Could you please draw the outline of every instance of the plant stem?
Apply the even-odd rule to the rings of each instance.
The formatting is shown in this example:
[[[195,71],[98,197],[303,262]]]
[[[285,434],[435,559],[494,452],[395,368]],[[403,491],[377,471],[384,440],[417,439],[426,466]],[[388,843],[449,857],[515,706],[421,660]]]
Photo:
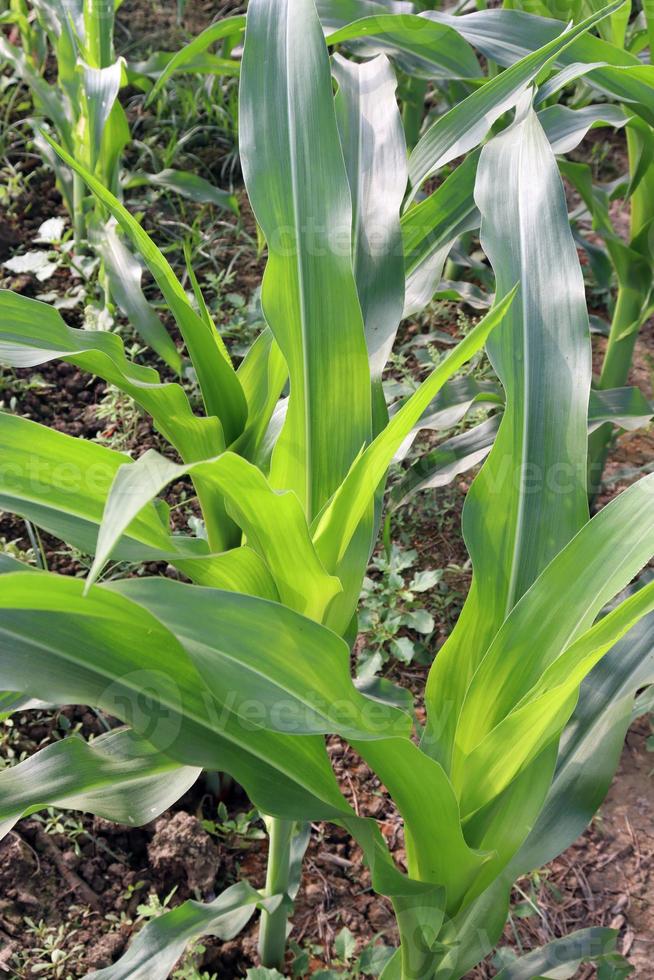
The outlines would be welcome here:
[[[641,293],[632,289],[621,287],[618,292],[615,310],[598,386],[601,389],[623,387],[627,382],[638,332],[638,328],[632,329],[638,322],[642,312],[643,297]],[[613,424],[605,423],[593,432],[589,438],[588,473],[589,492],[592,499],[599,490],[613,432]]]
[[[83,180],[76,172],[73,176],[73,191],[74,197],[73,201],[74,211],[73,220],[74,230],[75,252],[78,254],[85,239],[86,233],[84,213],[84,201],[86,193],[85,185]]]
[[[402,113],[403,122],[407,147],[410,151],[416,145],[419,140],[423,117],[425,96],[427,91],[427,82],[417,78],[409,78],[406,87],[406,95]]]
[[[269,850],[265,894],[267,898],[279,894],[286,895],[289,887],[290,849],[295,822],[274,818],[269,821]],[[284,900],[273,913],[262,911],[259,936],[259,954],[262,965],[268,969],[282,969],[285,954],[289,908],[289,902]]]

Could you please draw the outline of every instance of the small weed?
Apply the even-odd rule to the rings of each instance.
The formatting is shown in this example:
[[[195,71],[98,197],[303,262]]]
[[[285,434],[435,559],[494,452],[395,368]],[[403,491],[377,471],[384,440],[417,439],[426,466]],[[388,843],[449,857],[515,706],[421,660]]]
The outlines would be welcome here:
[[[418,556],[414,549],[404,550],[393,543],[389,554],[374,557],[371,564],[374,577],[368,576],[364,579],[359,617],[359,629],[364,639],[364,646],[358,660],[358,673],[360,677],[369,677],[377,673],[392,656],[407,664],[426,654],[425,639],[434,631],[434,617],[424,606],[421,595],[437,587],[442,581],[443,571],[439,569],[417,570],[409,577],[406,573],[415,567]]]
[[[71,844],[76,855],[81,856],[81,849],[79,845],[79,838],[86,835],[85,827],[79,817],[70,812],[60,810],[54,807],[49,807],[42,813],[34,814],[33,818],[42,824],[44,832],[49,835],[64,835]]]
[[[109,385],[102,399],[95,409],[96,418],[100,422],[105,423],[103,430],[96,436],[95,441],[117,451],[128,451],[133,445],[137,436],[138,426],[141,419],[141,414],[133,399],[113,386]]]
[[[42,919],[37,923],[30,918],[25,917],[26,934],[34,939],[35,945],[29,949],[16,954],[15,961],[22,970],[29,970],[29,975],[34,975],[65,980],[74,975],[70,970],[73,960],[85,951],[82,943],[70,943],[76,933],[76,929],[71,930],[63,924],[56,926],[49,926]]]
[[[169,910],[168,907],[177,889],[177,885],[161,900],[157,894],[153,892],[149,894],[145,902],[137,906],[137,916],[139,920],[148,920],[157,918]]]
[[[257,841],[265,838],[266,834],[261,824],[261,820],[258,811],[254,808],[248,811],[240,812],[230,819],[225,803],[219,802],[217,809],[217,820],[202,820],[202,826],[208,833],[225,839],[229,842],[235,838],[240,838],[235,843],[236,847],[241,847],[243,841]]]
[[[347,927],[343,927],[335,938],[333,946],[333,956],[327,956],[322,946],[312,944],[307,947],[301,947],[296,943],[290,942],[293,958],[291,969],[293,978],[303,978],[310,973],[311,958],[319,957],[331,963],[332,968],[315,971],[310,975],[316,980],[359,980],[363,977],[378,977],[395,951],[392,948],[378,943],[379,936],[375,936],[357,953],[357,942],[355,937]],[[267,974],[257,976],[254,970],[247,974],[254,980],[268,980]],[[274,973],[270,973],[270,980],[274,979]]]

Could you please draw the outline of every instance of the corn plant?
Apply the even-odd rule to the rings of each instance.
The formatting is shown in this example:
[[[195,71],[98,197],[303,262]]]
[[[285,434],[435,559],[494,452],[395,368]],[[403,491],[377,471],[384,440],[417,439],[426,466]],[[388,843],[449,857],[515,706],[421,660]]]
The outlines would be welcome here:
[[[55,151],[84,181],[145,259],[179,328],[198,378],[206,414],[194,415],[184,389],[127,360],[118,336],[69,329],[56,310],[22,296],[0,293],[0,355],[10,364],[26,367],[59,357],[116,385],[147,411],[172,452],[148,452],[137,460],[12,415],[0,414],[0,505],[95,557],[86,582],[1,559],[0,667],[6,712],[17,698],[93,704],[128,726],[89,744],[70,738],[1,773],[3,828],[44,805],[71,806],[131,824],[153,819],[206,769],[230,772],[266,817],[270,835],[268,878],[263,893],[240,881],[211,903],[189,902],[146,925],[119,962],[93,977],[165,978],[188,943],[204,933],[232,937],[261,909],[260,957],[265,966],[282,967],[287,927],[310,820],[332,820],[344,826],[361,846],[376,890],[392,899],[401,940],[383,978],[459,978],[494,946],[504,925],[512,880],[558,853],[581,831],[606,792],[638,689],[654,679],[645,618],[654,608],[654,587],[646,585],[597,618],[654,554],[653,476],[642,479],[589,521],[586,487],[590,346],[583,282],[555,157],[533,105],[535,77],[617,6],[611,6],[548,42],[499,88],[491,80],[429,130],[430,164],[420,142],[407,163],[392,66],[384,54],[360,63],[330,56],[313,0],[250,0],[240,87],[241,157],[248,195],[268,247],[261,300],[267,325],[236,370],[198,291],[196,311],[162,253],[110,191],[61,146]],[[356,603],[380,523],[381,493],[390,462],[446,384],[486,342],[504,392],[505,407],[494,446],[465,503],[464,533],[475,571],[472,587],[456,628],[434,663],[425,692],[428,715],[424,730],[415,730],[410,695],[383,682],[359,688],[351,680],[348,643],[356,631]],[[497,107],[516,116],[475,155],[474,199],[481,215],[482,243],[497,280],[494,306],[389,418],[383,398],[382,373],[422,262],[440,232],[438,191],[400,217],[409,172],[415,184],[485,139]],[[375,821],[356,814],[341,792],[324,745],[327,733],[346,739],[385,784],[403,819],[409,873],[398,869]],[[614,935],[602,929],[578,933],[503,975],[506,980],[586,958],[606,960]],[[199,536],[171,533],[164,489],[186,476],[193,482],[204,521]],[[102,576],[108,561],[166,561],[187,578]]]
[[[595,231],[604,237],[605,249],[594,247],[577,231],[577,240],[588,252],[599,285],[608,289],[615,280],[617,288],[606,356],[594,386],[589,424],[589,491],[591,498],[599,486],[610,442],[616,427],[635,428],[652,418],[649,405],[636,389],[626,387],[637,333],[651,313],[654,272],[652,229],[654,119],[651,104],[654,69],[639,59],[648,37],[641,17],[629,26],[627,4],[601,22],[601,38],[588,35],[572,41],[554,56],[552,77],[540,90],[534,106],[566,178],[577,188]],[[402,82],[397,93],[404,98],[403,117],[408,145],[418,144],[412,158],[411,181],[418,186],[435,164],[440,171],[453,158],[449,148],[434,162],[435,134],[448,136],[443,123],[431,128],[425,119],[424,98],[428,82],[451,108],[452,120],[465,111],[451,96],[474,92],[482,78],[474,47],[493,65],[485,98],[476,102],[489,110],[493,122],[533,77],[545,49],[582,6],[564,3],[512,5],[521,9],[486,10],[456,16],[419,8],[426,6],[357,0],[318,0],[317,8],[330,45],[342,46],[360,56],[389,55]],[[408,274],[404,313],[411,314],[422,308],[437,291],[450,249],[479,226],[479,212],[472,197],[477,158],[472,154],[464,168],[460,167],[421,210],[405,212],[403,224]],[[405,501],[417,490],[441,485],[475,464],[491,449],[499,418],[447,442],[427,458],[421,457],[394,492],[394,504]],[[589,166],[570,162],[563,156],[576,148],[590,130],[599,126],[626,127],[629,153],[629,173],[608,187],[594,186]],[[448,389],[421,422],[422,427],[440,429],[453,415],[440,416],[443,403],[464,413],[474,402],[502,400],[498,385],[488,400],[468,384]],[[225,34],[219,23],[206,30],[170,61],[156,88]],[[609,215],[609,201],[624,195],[631,201],[630,242],[623,242]],[[469,149],[479,140],[474,126],[488,128],[484,114],[471,118],[472,132],[456,149]],[[465,283],[448,283],[448,295],[470,298]],[[556,102],[571,85],[576,87],[565,106]],[[421,228],[427,215],[432,228],[426,239]]]
[[[113,40],[115,0],[78,0],[72,5],[59,0],[53,3],[36,0],[30,5],[24,0],[10,8],[4,19],[15,22],[20,30],[22,46],[18,47],[0,37],[0,58],[11,66],[30,90],[36,111],[52,125],[58,141],[89,170],[98,176],[114,193],[118,192],[118,168],[123,150],[129,139],[129,131],[125,115],[117,99],[124,70],[123,62],[114,55]],[[76,240],[79,245],[86,236],[86,214],[89,204],[83,180],[66,169],[37,131],[37,143],[56,171],[58,183],[67,209],[74,222]],[[49,83],[43,76],[47,50],[53,51],[57,65],[56,83]]]
[[[73,223],[76,250],[80,251],[89,240],[102,260],[101,279],[107,306],[111,298],[131,320],[140,335],[177,373],[182,363],[169,337],[141,290],[141,269],[112,224],[106,224],[106,211],[88,191],[81,176],[62,162],[48,141],[48,132],[80,164],[120,198],[124,182],[130,187],[146,184],[171,191],[198,202],[210,203],[238,214],[238,201],[232,193],[219,189],[199,175],[169,167],[156,174],[121,175],[123,153],[131,138],[127,118],[118,96],[127,81],[149,90],[171,57],[161,53],[154,57],[154,65],[132,67],[114,51],[114,22],[121,0],[55,0],[15,0],[0,18],[0,22],[14,23],[20,31],[21,47],[0,36],[0,64],[6,62],[29,89],[37,116],[31,120],[36,145],[49,165],[54,168],[63,201]],[[48,51],[56,57],[57,79],[48,82],[44,73]],[[230,59],[208,59],[211,70],[229,71]],[[222,24],[225,37],[230,35],[243,18],[230,18]]]

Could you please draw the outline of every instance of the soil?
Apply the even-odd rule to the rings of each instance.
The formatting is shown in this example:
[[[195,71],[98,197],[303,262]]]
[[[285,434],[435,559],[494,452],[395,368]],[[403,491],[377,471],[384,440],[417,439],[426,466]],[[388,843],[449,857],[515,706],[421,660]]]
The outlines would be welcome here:
[[[225,805],[230,820],[250,809],[238,785],[205,774],[172,809],[144,828],[123,827],[83,814],[42,813],[20,821],[0,844],[0,975],[18,979],[34,975],[48,942],[55,939],[66,956],[64,976],[77,977],[115,962],[158,902],[172,908],[189,897],[209,900],[242,876],[258,887],[264,883],[267,844],[256,815],[241,835],[224,823],[215,830],[218,804]],[[582,838],[537,876],[517,883],[514,902],[524,912],[524,893],[531,895],[539,913],[513,916],[502,942],[524,952],[553,938],[590,925],[609,925],[619,930],[619,949],[631,959],[638,980],[654,977],[654,901],[652,897],[654,846],[654,756],[648,751],[649,721],[640,719],[629,731],[620,767],[604,805]],[[344,830],[327,823],[313,826],[295,911],[292,940],[311,949],[308,976],[333,962],[335,936],[346,925],[361,947],[375,937],[391,946],[398,941],[390,902],[373,892],[360,850]],[[102,438],[105,425],[96,412],[107,388],[69,365],[52,363],[39,369],[42,385],[25,384],[34,371],[0,375],[0,398],[22,415],[86,439]],[[459,530],[461,509],[471,478],[465,477],[452,489],[422,496],[395,530],[406,545],[417,549],[421,567],[451,567],[449,585],[464,595],[470,578]],[[181,27],[177,24],[175,3],[125,0],[120,11],[119,37],[131,57],[156,47],[171,49],[218,17],[238,10],[238,3],[189,0]],[[118,723],[82,705],[54,711],[24,711],[0,730],[0,756],[13,763],[75,731],[89,738]],[[351,748],[334,738],[329,740],[329,754],[343,790],[358,813],[375,817],[400,867],[405,857],[401,820],[383,787]],[[9,213],[0,217],[0,262],[31,240],[42,221],[61,211],[61,202],[47,171],[27,155],[18,162],[28,182]],[[620,436],[610,456],[602,504],[653,464],[654,434],[646,429]],[[196,959],[198,967],[225,980],[240,977],[257,961],[255,923],[236,940],[222,943],[208,937]],[[654,354],[654,323],[650,323],[640,336],[631,381],[651,397],[651,359]],[[260,279],[261,260],[249,249],[238,259],[234,289],[248,296]],[[47,535],[42,536],[49,567],[64,574],[80,574],[80,560]],[[24,552],[31,546],[22,522],[0,512],[0,537]],[[388,676],[417,693],[424,687],[425,666],[394,664]],[[147,419],[139,418],[131,438],[140,451],[160,444]],[[44,289],[31,276],[11,276],[3,284],[32,297]],[[146,226],[161,227],[163,203],[157,202],[144,216]],[[451,621],[440,618],[432,642],[436,651],[451,628]],[[470,973],[470,980],[485,980],[496,973],[489,961]],[[233,260],[238,246],[227,242],[219,262],[225,267]],[[47,287],[63,290],[69,281],[64,270]],[[253,219],[245,207],[243,221],[252,235]],[[70,325],[80,325],[77,312],[65,313]],[[603,338],[595,338],[596,357],[601,356]],[[594,976],[593,968],[583,968],[578,977]]]

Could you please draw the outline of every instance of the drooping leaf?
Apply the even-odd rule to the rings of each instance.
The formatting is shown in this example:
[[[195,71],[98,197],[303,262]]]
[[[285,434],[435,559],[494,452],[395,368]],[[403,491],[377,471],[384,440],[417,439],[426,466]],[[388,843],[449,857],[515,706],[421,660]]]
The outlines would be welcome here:
[[[89,812],[120,824],[136,826],[148,823],[180,798],[196,782],[201,770],[190,766],[181,766],[157,751],[142,737],[125,728],[101,735],[89,744],[75,735],[45,747],[17,765],[5,768],[0,773],[0,836],[5,836],[19,819],[48,806]]]
[[[620,6],[622,0],[617,1],[546,43],[492,79],[438,119],[424,134],[412,153],[409,163],[409,177],[415,189],[440,167],[471,149],[483,140],[495,120],[503,113],[515,106],[527,88],[545,66],[553,62],[565,48]]]
[[[242,34],[245,28],[245,18],[242,14],[224,18],[208,27],[189,43],[178,50],[166,63],[148,97],[148,101],[152,100],[164,86],[172,75],[183,68],[192,68],[194,59],[205,52],[211,45],[222,39]]]
[[[114,964],[86,975],[86,980],[166,980],[190,943],[203,936],[215,936],[224,941],[234,938],[247,924],[257,908],[274,908],[282,896],[266,899],[243,879],[224,890],[214,901],[207,903],[189,900],[151,920],[139,931],[122,957]]]
[[[182,359],[170,335],[147,300],[141,288],[142,270],[138,261],[121,240],[117,231],[110,223],[106,223],[93,234],[93,244],[101,255],[109,281],[112,298],[116,303],[144,342],[154,350],[177,374],[181,373]]]
[[[152,185],[173,191],[184,197],[197,203],[209,203],[238,215],[239,211],[238,199],[234,193],[222,190],[200,176],[188,171],[182,171],[169,168],[148,176],[148,182]]]
[[[190,305],[183,289],[168,261],[143,228],[104,185],[80,165],[62,148],[53,143],[53,147],[62,159],[82,177],[93,193],[106,207],[141,254],[171,309],[181,332],[197,374],[207,413],[219,417],[228,443],[237,437],[244,427],[247,411],[243,393],[222,341],[217,331],[211,331]]]
[[[194,415],[185,392],[178,383],[161,383],[158,373],[153,369],[139,365],[127,359],[121,338],[114,333],[75,329],[67,326],[58,310],[49,305],[6,290],[0,290],[0,360],[15,367],[31,367],[57,358],[73,364],[102,378],[128,394],[152,416],[155,425],[187,461],[214,455],[225,446],[219,421],[215,418],[201,418]]]
[[[515,962],[503,968],[497,975],[497,980],[531,980],[535,977],[555,976],[561,980],[568,980],[578,975],[578,970],[582,963],[598,960],[614,951],[618,932],[614,929],[596,927],[578,931],[559,939],[554,940],[546,945],[518,958]]]
[[[348,816],[351,811],[340,794],[321,736],[296,737],[266,730],[231,711],[229,704],[218,703],[180,642],[144,608],[113,591],[96,586],[85,596],[81,581],[40,571],[38,588],[32,587],[33,574],[4,574],[0,594],[0,683],[4,688],[61,704],[78,703],[95,705],[126,722],[156,748],[181,764],[229,772],[243,785],[254,803],[270,815],[303,820]],[[334,639],[328,631],[321,630],[330,641]]]

